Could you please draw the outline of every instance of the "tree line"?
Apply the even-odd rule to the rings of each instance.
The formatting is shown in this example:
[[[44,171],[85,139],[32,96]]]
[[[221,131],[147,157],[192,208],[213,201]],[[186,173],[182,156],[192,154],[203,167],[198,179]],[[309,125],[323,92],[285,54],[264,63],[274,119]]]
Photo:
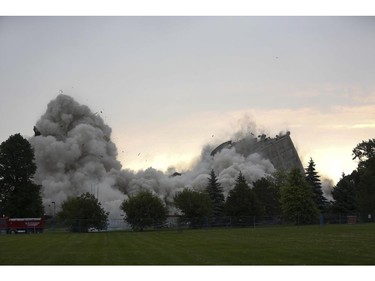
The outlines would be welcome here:
[[[354,160],[358,161],[358,167],[349,175],[342,174],[342,177],[333,189],[332,194],[334,200],[332,206],[333,211],[337,212],[351,214],[349,213],[358,214],[362,221],[374,221],[375,209],[375,139],[370,139],[367,141],[363,141],[356,146],[352,151],[353,159]]]
[[[314,162],[311,158],[303,174],[298,168],[288,171],[279,171],[249,184],[240,171],[234,185],[225,199],[222,187],[213,169],[210,173],[205,190],[201,191],[186,189],[176,194],[173,199],[173,205],[179,212],[180,220],[187,223],[191,226],[201,225],[204,219],[228,216],[234,217],[265,216],[280,216],[286,223],[303,224],[312,224],[318,221],[320,213],[326,213],[333,212],[345,214],[359,214],[361,221],[372,221],[375,213],[375,139],[369,139],[358,144],[353,150],[353,160],[358,161],[358,167],[349,175],[343,175],[332,191],[333,201],[328,201],[323,195],[320,177],[316,171]],[[29,142],[19,134],[15,134],[0,144],[0,211],[2,216],[13,217],[39,217],[45,215],[41,196],[41,186],[35,184],[33,179],[36,169],[33,150]],[[87,192],[77,197],[72,197],[63,202],[58,217],[64,220],[74,232],[78,222],[82,231],[87,231],[89,227],[104,229],[108,222],[108,215],[95,197]],[[165,223],[168,213],[168,208],[163,200],[149,191],[140,191],[139,193],[124,200],[120,208],[125,212],[125,220],[136,230],[141,230],[151,225]]]
[[[316,163],[311,158],[303,174],[299,169],[293,169],[289,171],[278,171],[270,176],[264,177],[252,183],[252,188],[240,171],[233,187],[225,200],[223,190],[218,180],[214,170],[212,170],[208,179],[206,188],[203,192],[190,189],[186,189],[176,194],[173,201],[174,205],[181,213],[180,220],[184,222],[188,222],[190,226],[201,226],[207,218],[219,218],[224,216],[239,217],[258,217],[265,216],[272,217],[279,216],[285,223],[300,224],[311,224],[319,222],[320,214],[339,213],[345,215],[358,215],[362,221],[374,221],[375,207],[375,139],[360,142],[353,150],[353,160],[358,160],[358,167],[349,175],[344,175],[331,192],[333,200],[329,201],[324,197],[320,177],[315,169]],[[142,229],[155,223],[160,224],[166,220],[167,209],[162,200],[148,191],[143,191],[122,203],[121,209],[127,214],[125,220],[132,225],[133,229]],[[153,200],[153,204],[146,203],[145,198],[149,201]],[[143,210],[134,215],[136,209]],[[151,206],[157,206],[159,212]],[[141,209],[145,206],[149,207],[145,209]]]
[[[299,224],[314,223],[317,219],[319,215],[319,210],[315,201],[313,189],[298,168],[286,173],[278,172],[271,176],[263,178],[253,183],[252,189],[241,172],[240,172],[232,189],[230,190],[226,199],[224,198],[223,189],[213,169],[207,181],[207,188],[203,191],[198,191],[190,189],[185,189],[174,196],[173,204],[180,212],[179,219],[181,223],[186,223],[192,227],[199,227],[205,224],[207,218],[220,221],[220,218],[227,216],[239,218],[244,217],[277,216],[282,215],[286,221]],[[161,224],[165,221],[167,214],[167,208],[163,203],[163,201],[149,191],[143,191],[138,194],[127,199],[121,207],[126,214],[126,221],[136,230],[141,230],[146,227],[155,224]],[[154,204],[146,203],[144,197],[154,200]],[[143,209],[146,205],[148,207],[142,212],[137,213],[134,211]],[[153,206],[158,206],[159,213]]]

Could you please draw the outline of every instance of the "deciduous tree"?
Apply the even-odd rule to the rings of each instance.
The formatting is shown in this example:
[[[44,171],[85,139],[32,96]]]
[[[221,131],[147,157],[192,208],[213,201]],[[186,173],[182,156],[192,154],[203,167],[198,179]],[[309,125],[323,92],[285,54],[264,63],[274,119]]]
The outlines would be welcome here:
[[[253,190],[260,203],[262,215],[269,216],[281,215],[280,198],[280,187],[277,183],[275,178],[271,177],[264,177],[253,183]]]
[[[367,141],[363,141],[356,146],[353,150],[352,152],[353,156],[353,160],[358,159],[359,163],[359,167],[362,167],[366,162],[368,160],[375,157],[375,139],[373,138],[374,139],[370,139]]]
[[[153,194],[149,191],[142,191],[134,196],[130,196],[128,200],[124,200],[120,208],[126,213],[125,220],[132,226],[133,230],[142,230],[146,227],[154,225],[159,225],[163,224],[166,220],[167,213],[167,209],[163,202],[160,198]]]
[[[29,142],[19,134],[15,134],[10,137],[0,145],[0,207],[1,215],[12,217],[39,217],[43,215],[44,211],[40,191],[42,188],[34,183],[33,178],[36,168],[34,161],[34,153]]]
[[[61,206],[61,211],[57,214],[59,219],[62,219],[70,228],[73,232],[87,232],[91,227],[95,228],[99,230],[106,229],[108,224],[108,214],[101,206],[101,204],[95,196],[89,193],[85,193],[77,197],[71,197],[64,201]]]
[[[183,220],[189,222],[193,226],[202,224],[205,217],[209,216],[212,210],[212,207],[210,198],[206,192],[200,192],[188,189],[186,189],[177,193],[174,198],[174,203],[176,207],[182,211],[183,215]]]
[[[360,175],[360,179],[358,185],[357,191],[359,195],[357,196],[359,209],[361,216],[362,220],[367,221],[367,220],[371,221],[375,221],[375,157],[367,159],[365,167],[359,170]]]
[[[342,177],[333,189],[332,192],[332,196],[334,200],[332,207],[334,212],[338,212],[344,214],[353,214],[358,212],[357,194],[355,181],[354,178],[354,174],[348,175],[343,174]]]

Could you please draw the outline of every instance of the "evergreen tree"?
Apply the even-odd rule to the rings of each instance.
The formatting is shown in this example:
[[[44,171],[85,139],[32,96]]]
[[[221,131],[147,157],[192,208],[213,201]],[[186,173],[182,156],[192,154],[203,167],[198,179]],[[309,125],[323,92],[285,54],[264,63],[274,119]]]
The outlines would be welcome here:
[[[293,169],[288,173],[288,177],[285,185],[281,189],[281,205],[283,216],[286,221],[292,222],[296,224],[309,224],[314,223],[318,221],[318,214],[319,212],[315,204],[314,199],[314,195],[310,187],[305,178],[301,173],[299,169]]]
[[[214,171],[212,168],[210,175],[210,178],[208,178],[208,184],[206,188],[206,190],[211,200],[212,206],[212,215],[215,217],[219,217],[223,215],[224,207],[224,198],[223,189],[218,181]]]
[[[315,164],[312,158],[310,158],[310,160],[306,169],[306,180],[307,182],[310,186],[313,192],[314,196],[314,201],[316,205],[320,211],[324,211],[327,205],[327,200],[323,195],[323,193],[320,178],[315,168]]]
[[[34,161],[34,153],[29,142],[19,134],[15,134],[10,137],[0,145],[0,210],[1,214],[10,217],[39,217],[44,214],[44,210],[40,193],[41,187],[34,183],[33,178],[36,168]]]
[[[251,188],[250,188],[241,172],[236,180],[236,183],[234,187],[229,193],[226,201],[225,208],[226,215],[239,217],[244,216],[251,216],[260,215],[260,205],[258,200],[255,194]]]

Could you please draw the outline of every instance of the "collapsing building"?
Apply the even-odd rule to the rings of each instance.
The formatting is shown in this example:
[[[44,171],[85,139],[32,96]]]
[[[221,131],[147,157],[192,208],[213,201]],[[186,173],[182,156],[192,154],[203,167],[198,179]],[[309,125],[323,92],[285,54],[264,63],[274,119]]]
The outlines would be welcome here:
[[[304,169],[290,136],[290,132],[288,132],[284,135],[277,136],[274,138],[270,138],[265,135],[261,135],[257,138],[253,136],[247,137],[237,142],[229,141],[223,143],[214,149],[211,153],[212,157],[213,156],[220,151],[225,148],[230,148],[235,147],[236,152],[246,157],[254,153],[258,153],[263,157],[270,160],[270,161],[277,170],[281,170],[288,171],[294,168],[297,168],[304,172]]]

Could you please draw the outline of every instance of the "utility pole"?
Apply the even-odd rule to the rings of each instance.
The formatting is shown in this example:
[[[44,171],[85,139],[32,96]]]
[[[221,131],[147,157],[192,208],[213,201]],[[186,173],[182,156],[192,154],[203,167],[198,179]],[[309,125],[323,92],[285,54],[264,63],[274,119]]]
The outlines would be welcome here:
[[[56,207],[55,209],[56,205],[54,200],[53,202],[50,202],[54,205],[53,218],[53,226],[55,223],[55,215]]]
[[[54,206],[53,218],[54,216],[55,218],[55,213],[56,207],[55,209],[56,206],[54,201],[52,202],[51,202]]]

